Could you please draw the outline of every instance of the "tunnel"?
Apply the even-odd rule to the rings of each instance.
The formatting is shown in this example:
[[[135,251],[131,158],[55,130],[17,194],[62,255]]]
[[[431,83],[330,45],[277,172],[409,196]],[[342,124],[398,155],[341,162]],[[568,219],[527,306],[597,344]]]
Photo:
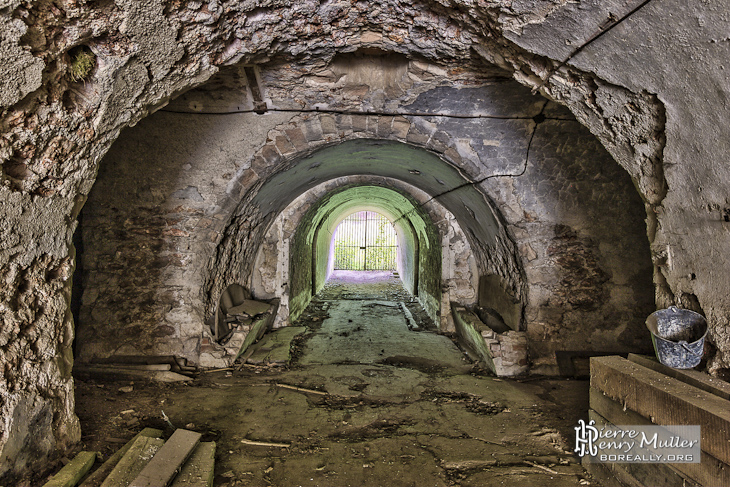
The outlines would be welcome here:
[[[409,116],[338,113],[218,112],[209,87],[192,91],[124,133],[107,155],[82,216],[82,271],[77,348],[79,360],[138,352],[179,355],[205,366],[225,366],[232,358],[209,332],[222,292],[234,282],[249,290],[255,299],[279,301],[274,327],[291,326],[326,281],[331,234],[340,219],[357,210],[377,210],[395,224],[400,239],[401,280],[442,333],[456,333],[453,305],[494,317],[508,330],[524,334],[533,369],[558,374],[558,357],[627,348],[646,349],[640,317],[651,307],[651,263],[645,238],[644,207],[628,175],[567,110],[505,79],[489,78],[472,85],[435,86],[411,98],[410,107],[433,115]],[[260,74],[270,93],[275,93],[281,68],[275,65]],[[422,73],[420,64],[404,63],[405,72]],[[451,105],[474,111],[471,117],[453,113]],[[197,104],[210,103],[210,113],[199,113]],[[144,273],[120,273],[120,269],[145,268]],[[222,73],[225,89],[230,90],[230,74]],[[223,93],[214,82],[212,92]]]
[[[510,249],[499,249],[495,236],[500,227],[486,198],[473,187],[466,186],[463,179],[441,159],[403,144],[375,140],[371,141],[356,140],[316,152],[301,163],[309,179],[303,195],[282,209],[283,203],[277,195],[279,219],[271,228],[282,229],[283,220],[290,226],[299,218],[296,232],[284,231],[282,235],[265,237],[266,242],[290,241],[285,255],[263,257],[273,247],[264,245],[259,251],[253,277],[257,284],[252,288],[268,298],[281,296],[263,289],[262,275],[274,275],[276,262],[289,262],[288,278],[281,276],[279,285],[268,284],[272,290],[286,283],[290,291],[285,299],[293,320],[304,309],[312,296],[322,288],[329,270],[329,252],[335,227],[348,214],[356,209],[370,208],[380,210],[394,223],[401,243],[399,260],[404,284],[411,293],[417,296],[431,318],[444,329],[453,329],[448,294],[443,300],[441,287],[450,282],[455,296],[471,296],[471,304],[475,303],[478,271],[477,258],[472,254],[469,238],[462,230],[459,221],[448,208],[440,203],[429,201],[428,192],[446,184],[459,188],[450,203],[470,228],[472,241],[481,249],[491,240],[490,257],[482,257],[480,263],[484,266],[498,254],[509,256]],[[270,184],[276,189],[286,179],[302,182],[301,170],[291,170],[276,176],[262,187],[259,195],[265,195]],[[447,234],[459,251],[459,256],[441,243]],[[364,182],[375,181],[378,185],[349,182],[354,177]],[[357,167],[361,174],[345,175]],[[312,205],[303,216],[298,216],[308,205]],[[505,283],[516,277],[505,275]],[[468,207],[463,203],[466,198],[471,199]]]
[[[302,312],[326,281],[332,233],[338,220],[361,208],[385,214],[395,225],[399,236],[401,281],[443,333],[456,332],[451,303],[493,315],[509,329],[526,334],[534,367],[556,371],[556,351],[575,352],[624,347],[646,347],[637,317],[650,307],[651,293],[645,290],[651,275],[644,236],[643,205],[626,174],[568,111],[507,80],[496,78],[475,86],[438,86],[420,94],[410,105],[436,115],[411,117],[354,114],[216,113],[209,87],[196,90],[124,133],[102,164],[98,181],[83,212],[80,298],[77,348],[80,359],[135,352],[180,354],[197,363],[225,365],[231,358],[221,351],[209,331],[223,289],[237,282],[260,300],[280,300],[274,327],[289,326]],[[274,66],[260,74],[272,94],[281,68]],[[474,117],[453,116],[447,104],[473,109]],[[211,104],[211,114],[188,109],[194,99]],[[144,273],[119,273],[120,268],[146,268]],[[405,71],[421,69],[411,62]],[[214,82],[212,92],[223,93]]]
[[[609,12],[600,4],[497,2],[486,7],[468,2],[164,2],[10,2],[1,12],[4,51],[15,61],[0,67],[0,193],[0,331],[1,484],[16,484],[33,474],[32,486],[56,459],[95,437],[129,438],[137,426],[214,428],[209,418],[267,416],[260,404],[277,405],[271,429],[225,431],[221,457],[226,475],[241,447],[264,464],[216,480],[221,486],[251,476],[253,484],[287,485],[286,467],[273,455],[258,455],[240,441],[274,440],[283,428],[299,436],[262,443],[295,444],[293,451],[319,454],[317,440],[334,451],[352,440],[359,470],[350,477],[330,477],[331,484],[387,484],[392,472],[412,462],[413,484],[468,478],[478,486],[494,466],[450,454],[457,450],[480,462],[510,441],[490,435],[505,425],[520,430],[515,457],[537,463],[523,453],[568,424],[561,406],[576,390],[554,378],[586,375],[596,356],[653,352],[643,321],[653,310],[674,305],[704,314],[708,323],[706,369],[718,379],[730,370],[723,249],[727,234],[726,138],[720,137],[728,89],[723,67],[727,44],[712,1],[670,9],[647,2]],[[215,328],[226,292],[232,289],[274,314],[264,336],[240,323],[236,337],[260,347],[273,337],[292,336],[290,364],[305,362],[307,344],[326,345],[333,320],[343,324],[330,341],[363,345],[354,315],[376,328],[376,317],[387,317],[382,339],[359,368],[352,356],[277,375],[267,368],[251,369],[244,395],[231,394],[213,414],[199,413],[193,400],[215,408],[211,390],[238,389],[227,368],[260,367],[238,357],[240,348]],[[332,233],[348,214],[376,212],[392,223],[398,242],[397,273],[388,273],[403,289],[397,300],[354,299],[344,307],[333,304]],[[142,380],[111,386],[83,378],[83,371],[132,359],[144,361],[162,358],[178,370],[216,376],[179,389],[142,385],[157,372],[149,369]],[[450,348],[455,381],[447,392],[441,365],[425,360],[428,339]],[[425,413],[353,425],[392,399]],[[434,329],[415,331],[403,323],[412,304],[434,323]],[[294,419],[323,412],[331,429],[313,435]],[[405,450],[373,460],[395,438],[409,438]],[[334,475],[318,458],[306,477]],[[419,419],[431,436],[409,437]],[[521,388],[523,402],[499,394]],[[382,385],[395,378],[403,387],[397,393]],[[530,415],[533,403],[546,407],[544,416]],[[160,424],[159,410],[163,405],[171,420]],[[473,356],[468,345],[480,345],[485,355]],[[149,410],[129,399],[144,396]],[[388,347],[411,344],[407,354]],[[96,398],[108,407],[87,408]],[[521,373],[526,382],[503,380]]]

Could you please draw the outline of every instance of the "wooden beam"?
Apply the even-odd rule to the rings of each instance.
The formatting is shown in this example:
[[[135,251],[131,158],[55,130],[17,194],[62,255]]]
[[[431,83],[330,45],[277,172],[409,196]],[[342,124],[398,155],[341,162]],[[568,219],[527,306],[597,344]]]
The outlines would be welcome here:
[[[87,377],[103,380],[138,380],[152,382],[184,382],[193,381],[190,377],[170,371],[141,370],[132,368],[126,368],[122,366],[117,366],[112,368],[107,366],[82,366],[74,366],[74,372],[76,376]]]
[[[701,485],[709,486],[716,485],[730,486],[730,465],[725,464],[706,452],[701,452],[701,463],[684,463],[672,464],[673,468]],[[621,404],[611,399],[595,388],[590,388],[590,408],[611,423],[615,425],[652,425],[652,422],[635,412],[628,409],[624,410]]]
[[[131,447],[134,442],[141,436],[151,438],[160,438],[162,435],[162,430],[150,428],[145,428],[111,456],[97,469],[88,477],[84,481],[79,487],[100,487],[104,480],[111,472],[121,459]]]
[[[629,354],[628,359],[637,364],[668,375],[688,384],[728,400],[730,400],[730,383],[724,381],[699,371],[690,369],[675,369],[662,364],[655,359],[651,357],[634,354]]]
[[[621,484],[633,487],[655,486],[670,487],[696,487],[700,485],[687,478],[676,469],[674,465],[659,463],[618,463],[614,462],[606,463],[593,463],[591,457],[585,456],[582,463],[584,467],[590,472],[595,469],[595,465],[600,465],[611,473]],[[593,410],[589,410],[589,420],[594,420],[598,428],[612,423]]]
[[[82,451],[77,454],[72,461],[66,465],[43,486],[46,487],[75,487],[81,479],[92,467],[98,454],[95,452]]]
[[[177,429],[164,445],[144,468],[129,485],[129,487],[165,487],[171,482],[195,449],[199,442],[201,437],[200,433],[182,429]]]
[[[174,480],[171,487],[213,487],[214,473],[215,454],[216,446],[215,442],[201,442],[197,447],[192,454]]]
[[[134,442],[117,464],[101,485],[101,487],[128,487],[131,481],[142,471],[164,444],[164,440],[155,438],[151,438],[140,436]]]
[[[701,448],[722,462],[730,465],[730,402],[717,396],[650,369],[641,366],[620,357],[611,356],[591,358],[591,386],[597,389],[626,408],[634,411],[647,418],[652,419],[655,424],[666,426],[675,425],[699,425],[701,429]]]

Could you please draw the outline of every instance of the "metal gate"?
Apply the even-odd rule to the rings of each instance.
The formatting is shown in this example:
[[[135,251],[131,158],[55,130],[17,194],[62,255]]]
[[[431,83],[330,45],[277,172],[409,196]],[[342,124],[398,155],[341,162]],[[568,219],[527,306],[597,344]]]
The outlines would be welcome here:
[[[369,211],[361,211],[350,215],[340,223],[335,232],[334,239],[334,270],[396,270],[397,236],[393,224],[385,217],[375,212]]]

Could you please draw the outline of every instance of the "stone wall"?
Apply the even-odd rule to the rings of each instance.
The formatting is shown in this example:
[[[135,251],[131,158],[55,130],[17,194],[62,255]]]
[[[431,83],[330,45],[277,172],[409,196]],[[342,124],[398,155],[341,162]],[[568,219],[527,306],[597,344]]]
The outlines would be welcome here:
[[[3,2],[0,12],[0,54],[13,62],[0,65],[0,159],[2,163],[0,199],[0,314],[2,418],[0,480],[28,471],[27,452],[37,452],[40,460],[49,450],[39,426],[20,447],[9,436],[29,420],[44,424],[45,408],[32,406],[51,399],[55,448],[60,450],[78,438],[71,397],[70,350],[74,330],[68,314],[69,286],[63,278],[74,267],[71,240],[76,218],[95,181],[100,161],[123,128],[135,124],[179,94],[208,80],[221,66],[278,63],[295,67],[282,86],[308,72],[326,71],[337,54],[349,56],[360,47],[391,52],[439,65],[422,76],[457,77],[463,68],[502,73],[568,107],[630,175],[645,205],[658,307],[676,303],[705,312],[710,325],[709,340],[717,347],[709,368],[715,375],[730,367],[730,302],[724,250],[728,247],[727,153],[728,45],[723,1],[647,3],[623,21],[632,8],[616,2],[594,3],[498,1],[485,3],[456,0],[447,8],[440,2],[314,2],[307,0],[264,6],[253,2],[139,2]],[[400,91],[379,89],[363,99],[361,87],[337,85],[348,58],[333,73],[310,81],[322,88],[314,98],[287,97],[287,108],[314,109],[336,99],[342,108],[389,109]],[[599,251],[603,243],[579,229],[564,230],[554,227],[557,251],[573,241]],[[227,233],[215,214],[200,218],[199,228],[209,228],[210,253]],[[77,46],[86,46],[95,56],[91,71],[75,74]],[[230,210],[241,197],[235,181],[220,202]],[[379,61],[391,80],[403,72],[401,62]],[[508,188],[501,197],[489,188],[498,178],[483,183],[492,198],[510,200]],[[506,261],[498,261],[499,275],[512,276]],[[541,258],[539,250],[521,247],[527,258]],[[515,241],[526,239],[513,225],[510,230]],[[506,221],[510,221],[509,204],[500,206]],[[262,101],[277,99],[273,86]],[[592,269],[592,257],[585,252],[581,258]],[[416,138],[413,143],[431,148],[426,141]],[[213,295],[199,298],[208,307]],[[565,270],[573,265],[558,256]],[[595,264],[609,274],[599,258]],[[351,79],[367,80],[361,73]]]

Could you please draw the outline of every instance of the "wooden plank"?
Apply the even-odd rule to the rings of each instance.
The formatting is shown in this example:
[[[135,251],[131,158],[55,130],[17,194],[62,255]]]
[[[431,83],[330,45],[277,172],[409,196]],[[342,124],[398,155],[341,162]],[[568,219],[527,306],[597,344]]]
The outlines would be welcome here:
[[[591,386],[617,401],[626,408],[634,411],[660,425],[699,425],[701,429],[701,448],[722,462],[730,465],[730,402],[712,394],[650,369],[646,368],[622,358],[613,356],[591,358]]]
[[[126,368],[122,366],[111,368],[107,366],[78,366],[74,368],[74,372],[77,376],[88,377],[95,379],[106,380],[138,380],[150,382],[182,382],[193,381],[190,377],[170,371],[141,370],[132,368]]]
[[[629,409],[624,410],[623,406],[618,402],[612,399],[594,387],[590,387],[589,393],[590,409],[595,411],[610,422],[617,425],[650,425],[654,424],[650,420],[639,414]]]
[[[701,463],[686,463],[672,464],[674,468],[686,476],[702,485],[725,485],[730,486],[730,465],[725,464],[706,452],[701,453]],[[595,388],[590,388],[590,408],[614,425],[650,425],[655,424],[632,410],[624,410],[621,404],[611,399]]]
[[[177,429],[155,456],[136,477],[129,485],[129,487],[165,487],[171,482],[195,449],[199,442],[201,437],[200,433],[182,429]]]
[[[634,354],[629,354],[628,359],[633,362],[656,371],[668,375],[688,384],[723,398],[730,401],[730,383],[696,370],[688,369],[676,369],[663,365],[654,358],[646,356]]]
[[[172,487],[213,487],[214,474],[215,454],[216,446],[215,442],[201,442],[173,481]]]
[[[659,463],[617,463],[609,462],[600,464],[611,472],[620,483],[633,487],[653,486],[672,487],[692,487],[701,485],[689,479],[675,469],[675,465]],[[589,412],[589,420],[594,420],[598,428],[612,423],[592,409]],[[586,470],[591,471],[590,467],[593,463],[591,457],[585,456],[582,463]]]
[[[152,364],[148,365],[144,364],[97,364],[93,366],[96,368],[112,370],[117,369],[141,370],[142,371],[170,371],[173,367],[169,364]]]
[[[156,438],[151,438],[140,435],[134,442],[101,485],[101,487],[128,487],[130,483],[149,463],[157,452],[161,449],[164,444],[164,440]]]
[[[77,454],[72,461],[66,465],[43,486],[46,487],[75,487],[80,480],[92,467],[97,457],[97,452],[92,452],[82,451]]]
[[[100,487],[105,478],[107,477],[127,451],[131,448],[132,444],[141,436],[151,438],[160,438],[162,435],[162,430],[150,428],[145,428],[111,456],[97,469],[88,477],[84,481],[79,487]]]
[[[271,310],[270,312],[254,321],[249,332],[239,350],[234,360],[235,363],[240,357],[244,356],[243,362],[244,364],[251,354],[245,355],[250,346],[261,338],[264,334],[272,325],[278,310],[279,302],[278,298],[271,301]]]

